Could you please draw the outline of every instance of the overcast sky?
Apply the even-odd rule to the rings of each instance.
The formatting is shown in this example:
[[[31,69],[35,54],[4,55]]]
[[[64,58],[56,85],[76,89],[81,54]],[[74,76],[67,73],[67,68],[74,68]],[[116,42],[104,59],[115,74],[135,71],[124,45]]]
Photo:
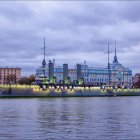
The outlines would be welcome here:
[[[83,61],[87,61],[87,65],[94,66],[107,67],[107,54],[104,53],[107,51],[107,46],[108,40],[110,43],[110,51],[112,52],[110,56],[110,62],[114,61],[113,60],[114,52],[114,46],[115,39],[117,42],[117,53],[119,62],[125,66],[131,68],[133,71],[133,73],[140,72],[140,67],[139,63],[140,59],[140,2],[137,1],[133,2],[102,1],[98,2],[92,1],[84,2],[86,1],[76,1],[78,2],[70,1],[59,1],[29,2],[25,1],[19,2],[8,2],[1,1],[0,4],[0,66],[17,66],[22,68],[22,75],[34,74],[37,67],[41,65],[43,56],[42,57],[43,38],[46,37],[46,44],[47,48],[46,53],[46,61],[55,58],[57,64],[69,63],[71,67],[78,63],[83,63]]]

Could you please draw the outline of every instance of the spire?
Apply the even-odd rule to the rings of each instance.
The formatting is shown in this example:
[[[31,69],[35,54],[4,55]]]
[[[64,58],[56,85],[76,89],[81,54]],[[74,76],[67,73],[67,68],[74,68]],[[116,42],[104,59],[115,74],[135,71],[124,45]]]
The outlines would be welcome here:
[[[115,42],[115,54],[114,58],[113,63],[118,63],[116,52],[116,39]]]
[[[42,65],[45,66],[46,65],[45,54],[45,47],[46,49],[45,44],[45,36],[44,38],[44,49],[43,47],[44,51],[44,58],[42,62]]]

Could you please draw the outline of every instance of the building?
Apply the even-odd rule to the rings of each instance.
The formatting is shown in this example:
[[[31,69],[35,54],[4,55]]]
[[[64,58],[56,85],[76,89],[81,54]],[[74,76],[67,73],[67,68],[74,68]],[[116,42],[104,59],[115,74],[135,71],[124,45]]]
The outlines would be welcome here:
[[[82,68],[81,64],[77,64],[76,68],[77,72],[77,79],[75,80],[80,81],[82,77],[82,70],[81,66]]]
[[[55,79],[54,78],[54,63],[50,60],[49,59],[48,72],[48,77],[51,83],[53,83]]]
[[[18,83],[18,82],[21,78],[21,68],[14,68],[4,67],[0,67],[0,84],[14,84]]]
[[[68,64],[63,64],[63,78],[64,84],[68,84],[70,82],[69,79],[70,81],[68,69]]]
[[[85,62],[82,64],[78,64],[72,69],[68,69],[68,64],[63,64],[63,68],[62,66],[55,65],[53,62],[49,61],[49,63],[45,70],[46,70],[45,75],[46,73],[45,77],[47,77],[48,84],[49,83],[62,83],[69,84],[67,83],[84,84],[89,85],[100,86],[107,85],[117,87],[121,86],[127,87],[131,87],[133,83],[132,80],[132,70],[128,68],[126,68],[121,64],[118,61],[116,53],[116,49],[115,47],[115,52],[114,59],[112,63],[109,63],[109,66],[105,67],[106,68],[95,67],[91,67],[86,64],[86,62]],[[42,67],[37,69],[36,76],[38,78],[42,72]],[[66,81],[68,82],[65,82]]]

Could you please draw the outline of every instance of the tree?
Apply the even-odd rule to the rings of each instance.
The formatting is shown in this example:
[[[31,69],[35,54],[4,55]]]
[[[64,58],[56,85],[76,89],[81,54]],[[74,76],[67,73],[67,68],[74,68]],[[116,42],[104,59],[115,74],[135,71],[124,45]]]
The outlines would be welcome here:
[[[22,85],[24,84],[28,85],[30,83],[28,77],[22,77],[19,81],[18,83]]]
[[[137,82],[134,83],[134,87],[139,88],[140,88],[140,76],[139,74]]]
[[[35,82],[35,76],[34,75],[30,75],[29,78],[28,78],[30,83]]]
[[[20,79],[18,83],[22,85],[24,84],[28,85],[32,85],[30,84],[35,81],[35,76],[33,75],[28,76],[30,77],[22,77],[21,80]]]

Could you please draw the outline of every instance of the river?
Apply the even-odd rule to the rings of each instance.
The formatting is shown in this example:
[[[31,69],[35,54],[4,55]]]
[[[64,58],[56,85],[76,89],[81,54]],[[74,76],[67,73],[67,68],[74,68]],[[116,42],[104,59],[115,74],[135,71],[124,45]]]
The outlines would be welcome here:
[[[0,99],[0,139],[3,140],[38,140],[71,140],[86,140],[101,139],[105,140],[120,139],[140,139],[140,97],[133,96],[133,97],[75,97],[67,98],[49,98],[11,99]]]

